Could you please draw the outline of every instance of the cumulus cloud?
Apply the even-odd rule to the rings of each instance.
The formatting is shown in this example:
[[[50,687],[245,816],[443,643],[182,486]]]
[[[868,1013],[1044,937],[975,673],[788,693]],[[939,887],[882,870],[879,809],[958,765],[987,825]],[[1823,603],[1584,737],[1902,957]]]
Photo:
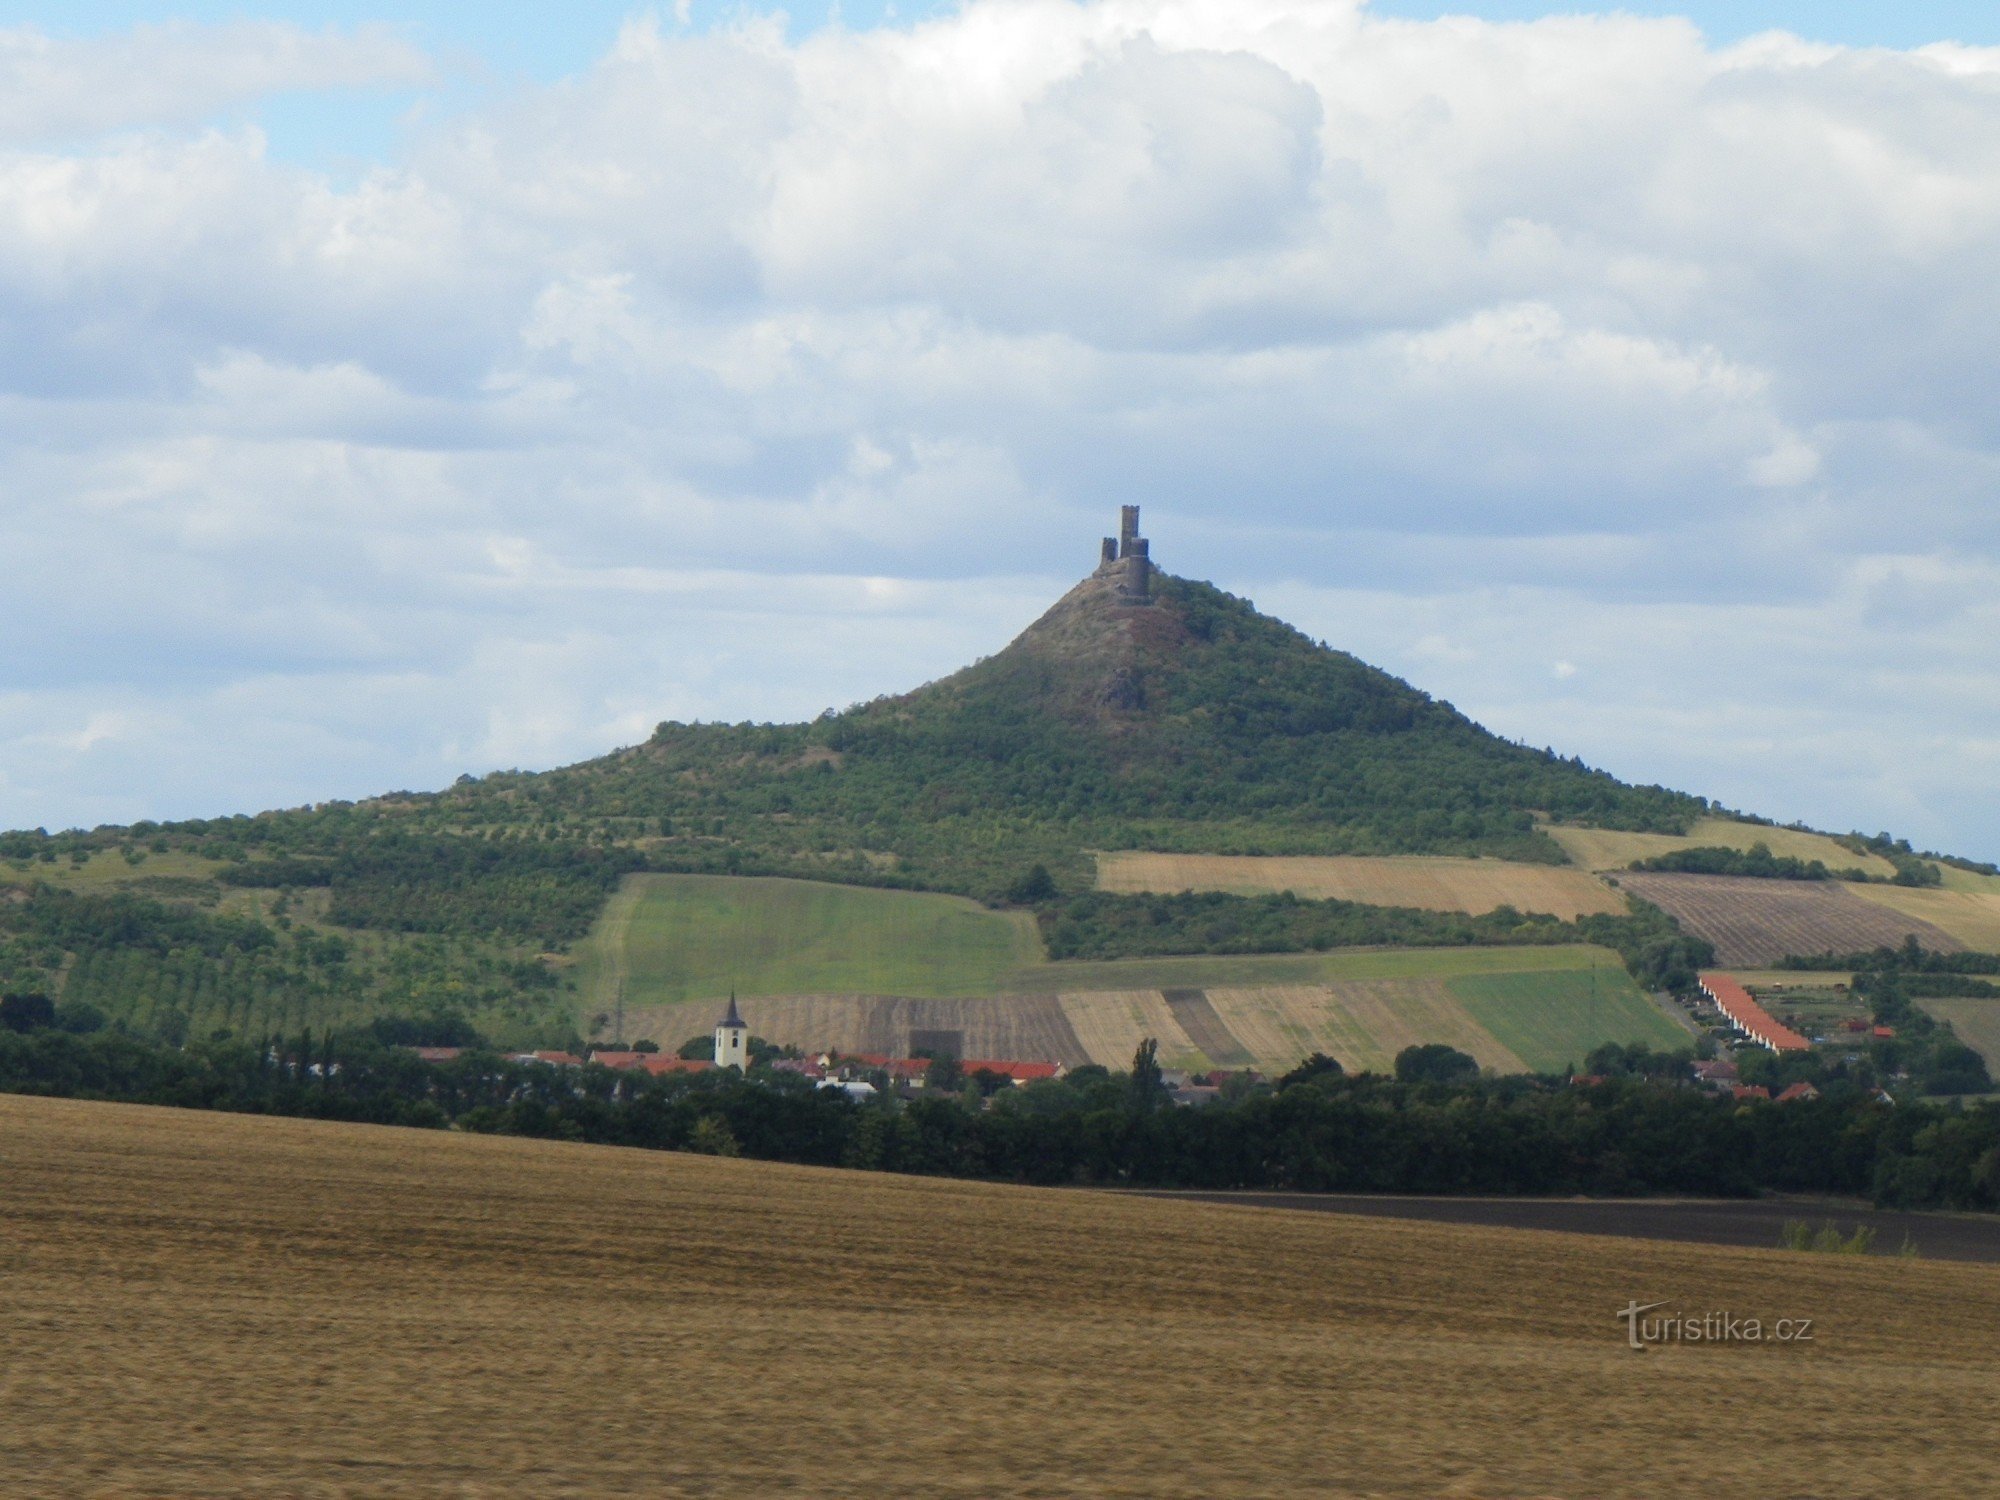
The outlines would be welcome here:
[[[0,29],[0,141],[29,142],[89,135],[118,128],[198,123],[218,109],[284,91],[418,86],[435,80],[434,68],[424,54],[382,26],[311,32],[292,24],[243,20],[211,27],[180,21],[139,27],[108,39],[59,40],[34,27]]]
[[[785,717],[907,686],[998,646],[1089,561],[1111,505],[1141,500],[1163,564],[1225,583],[1527,739],[1762,811],[2000,855],[2000,823],[1978,788],[2000,752],[1990,592],[2000,557],[2000,426],[1988,333],[2000,312],[2000,65],[1991,49],[1852,50],[1776,32],[1715,50],[1689,24],[1616,15],[1509,24],[1385,21],[1357,0],[975,0],[950,15],[900,27],[796,35],[757,13],[706,33],[635,20],[592,68],[434,121],[351,187],[267,158],[257,130],[215,113],[280,89],[420,85],[432,64],[384,31],[313,33],[262,23],[144,28],[92,43],[0,32],[0,465],[0,550],[14,565],[0,620],[17,649],[0,689],[0,823],[57,824],[291,803],[595,753],[667,716]]]

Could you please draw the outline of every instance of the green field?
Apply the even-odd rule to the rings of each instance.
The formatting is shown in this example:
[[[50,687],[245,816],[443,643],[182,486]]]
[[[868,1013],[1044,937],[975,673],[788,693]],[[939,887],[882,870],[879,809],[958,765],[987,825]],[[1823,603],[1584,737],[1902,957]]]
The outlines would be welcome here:
[[[1958,1039],[1981,1054],[1988,1064],[1989,1070],[2000,1076],[2000,1000],[1958,998],[1954,999],[1926,999],[1918,1002],[1923,1010],[1936,1019],[1950,1024]]]
[[[1028,914],[995,912],[963,898],[782,879],[686,875],[638,875],[625,881],[578,952],[578,975],[586,1012],[610,1012],[622,997],[627,1006],[655,1006],[727,996],[850,993],[942,998],[993,995],[1005,974],[1040,960],[1040,941]]]
[[[1468,974],[1448,980],[1447,989],[1477,1022],[1536,1072],[1558,1072],[1571,1063],[1580,1067],[1591,1050],[1605,1043],[1640,1044],[1662,1049],[1688,1048],[1693,1042],[1688,1030],[1676,1024],[1641,991],[1614,957],[1601,967],[1541,972]]]

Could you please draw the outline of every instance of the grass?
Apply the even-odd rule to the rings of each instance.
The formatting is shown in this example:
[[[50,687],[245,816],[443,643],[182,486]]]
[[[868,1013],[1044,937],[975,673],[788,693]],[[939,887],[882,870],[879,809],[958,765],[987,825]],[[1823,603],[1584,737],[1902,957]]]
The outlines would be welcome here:
[[[727,996],[850,993],[937,997],[991,995],[1004,975],[1040,958],[1040,941],[1028,915],[996,913],[964,898],[853,887],[799,880],[687,875],[630,876],[578,951],[577,971],[586,1012],[613,1011],[622,988],[627,1006],[660,1006]]]
[[[22,1494],[261,1496],[864,1495],[1441,1496],[1957,1495],[2000,1492],[2000,1459],[1992,1445],[2000,1267],[1689,1245],[832,1172],[531,1141],[17,1098],[0,1100],[0,1201],[7,1202],[8,1487]],[[1817,1320],[1809,1344],[1688,1344],[1632,1353],[1616,1310],[1666,1298],[1686,1313]],[[1724,1391],[1729,1419],[1687,1433]]]
[[[1623,869],[1638,860],[1692,847],[1723,847],[1747,851],[1758,843],[1765,843],[1776,856],[1823,861],[1830,869],[1857,868],[1874,875],[1893,876],[1896,869],[1878,855],[1853,853],[1827,835],[1739,822],[1730,819],[1706,818],[1697,821],[1686,836],[1640,833],[1547,825],[1542,830],[1558,842],[1576,865],[1595,871]]]
[[[1524,974],[1467,975],[1450,980],[1447,989],[1472,1017],[1534,1072],[1559,1072],[1572,1063],[1581,1067],[1589,1051],[1605,1043],[1634,1044],[1669,1050],[1688,1047],[1692,1039],[1637,987],[1622,967],[1615,963],[1595,970]]]
[[[1508,904],[1520,911],[1551,914],[1569,920],[1586,913],[1623,914],[1625,900],[1598,878],[1579,870],[1490,860],[1435,857],[1269,856],[1219,856],[1122,851],[1097,854],[1098,888],[1115,893],[1213,891],[1250,895],[1291,891],[1303,897],[1482,914]]]

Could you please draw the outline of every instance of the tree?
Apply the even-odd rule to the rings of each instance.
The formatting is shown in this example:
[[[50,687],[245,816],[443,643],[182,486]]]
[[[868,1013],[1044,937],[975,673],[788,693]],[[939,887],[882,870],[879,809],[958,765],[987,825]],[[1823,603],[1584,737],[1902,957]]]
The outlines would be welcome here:
[[[1152,1108],[1160,1102],[1165,1090],[1163,1072],[1157,1060],[1157,1039],[1147,1038],[1142,1040],[1135,1052],[1130,1076],[1129,1085],[1134,1103],[1142,1109]]]
[[[1033,905],[1052,899],[1058,894],[1057,886],[1046,864],[1038,862],[1008,888],[1005,896],[1009,902],[1019,905]]]
[[[46,994],[32,992],[0,995],[0,1025],[11,1031],[22,1033],[53,1026],[56,1019],[55,1005]]]
[[[925,1089],[943,1092],[953,1092],[960,1088],[963,1082],[963,1071],[957,1058],[948,1054],[933,1057],[926,1068],[925,1079]]]
[[[704,1032],[684,1041],[677,1050],[677,1054],[681,1059],[713,1061],[715,1053],[715,1042],[713,1032]]]
[[[725,1119],[715,1114],[706,1114],[698,1120],[692,1133],[689,1148],[693,1153],[724,1157],[738,1157],[741,1152],[739,1142]]]
[[[1343,1076],[1343,1068],[1338,1061],[1316,1050],[1296,1067],[1278,1078],[1278,1086],[1281,1090],[1295,1085],[1314,1081],[1323,1078],[1338,1078]]]
[[[1430,1082],[1448,1084],[1470,1080],[1479,1074],[1479,1065],[1472,1056],[1440,1043],[1413,1045],[1398,1053],[1394,1066],[1398,1081],[1406,1083],[1421,1083]]]

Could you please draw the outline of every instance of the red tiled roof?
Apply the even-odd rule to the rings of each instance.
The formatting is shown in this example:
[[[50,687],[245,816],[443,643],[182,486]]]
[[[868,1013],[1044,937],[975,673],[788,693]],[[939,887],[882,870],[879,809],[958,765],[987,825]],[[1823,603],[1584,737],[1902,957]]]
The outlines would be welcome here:
[[[431,1063],[448,1062],[460,1056],[464,1049],[456,1047],[428,1047],[418,1046],[410,1049],[423,1061]]]
[[[1804,1036],[1778,1022],[1731,976],[1721,973],[1704,973],[1699,976],[1700,986],[1736,1028],[1763,1045],[1777,1052],[1809,1050],[1811,1043]]]
[[[652,1076],[680,1073],[693,1073],[711,1070],[716,1066],[711,1059],[684,1059],[674,1055],[652,1054],[645,1056],[638,1066]]]
[[[1879,1025],[1872,1028],[1872,1035],[1878,1039],[1892,1039],[1897,1035],[1893,1027]]]
[[[644,1066],[645,1059],[659,1055],[629,1050],[592,1049],[589,1058],[589,1062],[615,1069],[627,1069]]]
[[[1819,1097],[1819,1092],[1811,1083],[1802,1081],[1790,1085],[1777,1095],[1777,1102],[1785,1102],[1802,1099],[1810,1100]]]
[[[1732,1091],[1733,1097],[1738,1101],[1757,1100],[1770,1100],[1771,1096],[1767,1088],[1760,1086],[1752,1086],[1736,1085]]]
[[[1057,1077],[1061,1070],[1060,1063],[999,1060],[966,1059],[959,1064],[967,1077],[982,1070],[1006,1076],[1018,1084]]]

